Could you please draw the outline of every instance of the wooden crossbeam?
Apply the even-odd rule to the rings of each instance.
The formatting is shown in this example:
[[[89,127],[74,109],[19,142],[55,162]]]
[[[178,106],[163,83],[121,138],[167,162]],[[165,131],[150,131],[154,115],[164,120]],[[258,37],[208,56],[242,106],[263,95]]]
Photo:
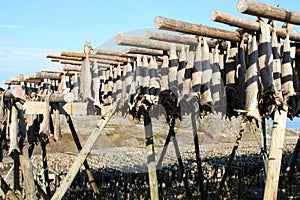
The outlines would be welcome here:
[[[168,51],[170,48],[170,43],[161,41],[147,39],[139,36],[136,36],[124,34],[118,34],[116,37],[116,42],[118,45],[131,46],[145,48],[153,49],[164,50]],[[182,45],[180,44],[176,44],[176,49],[181,49]]]
[[[228,25],[246,29],[249,30],[259,31],[260,29],[260,27],[259,22],[256,22],[246,19],[230,15],[231,14],[224,13],[217,11],[213,11],[210,18],[214,21],[223,23]],[[278,37],[285,38],[287,34],[287,33],[286,29],[282,28],[276,27],[276,32]],[[296,32],[290,32],[289,35],[290,40],[299,41],[300,41],[300,33]],[[273,30],[272,26],[269,26],[271,31]]]
[[[125,48],[124,52],[127,53],[141,54],[146,55],[161,56],[163,55],[163,51],[162,50],[152,49],[145,48],[133,47],[125,47]]]
[[[73,163],[67,174],[54,194],[51,199],[55,200],[59,200],[62,199],[68,189],[71,185],[74,179],[80,168],[83,164],[90,152],[97,139],[114,113],[116,108],[116,106],[112,106],[114,107],[109,111],[105,117],[100,120],[98,125],[92,132],[86,142],[85,145],[83,145],[81,150],[76,159]]]
[[[167,18],[160,16],[156,16],[154,20],[154,26],[159,29],[175,31],[183,33],[195,35],[208,37],[213,38],[226,40],[231,41],[240,41],[240,35],[239,33],[225,30],[206,26],[195,24],[190,23],[172,19]]]
[[[250,0],[239,0],[237,4],[237,10],[242,13],[251,15],[280,21],[292,24],[300,25],[300,13],[298,12],[292,11],[285,9],[273,6],[271,6],[258,2],[257,2]]]

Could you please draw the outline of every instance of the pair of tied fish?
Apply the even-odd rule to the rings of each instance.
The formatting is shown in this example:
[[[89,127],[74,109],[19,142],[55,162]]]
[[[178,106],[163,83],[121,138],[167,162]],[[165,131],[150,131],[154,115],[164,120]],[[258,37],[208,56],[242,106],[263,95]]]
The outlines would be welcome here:
[[[294,88],[293,78],[294,74],[291,59],[291,50],[289,38],[289,35],[285,38],[283,48],[282,60],[280,60],[280,54],[278,40],[275,27],[273,28],[271,40],[270,39],[270,27],[263,20],[259,20],[260,26],[260,31],[259,40],[257,43],[257,34],[255,33],[249,35],[248,40],[248,58],[246,64],[246,74],[245,97],[245,108],[246,116],[257,120],[261,120],[261,116],[267,117],[271,116],[276,109],[280,109],[283,105],[288,103],[290,97],[296,95]]]

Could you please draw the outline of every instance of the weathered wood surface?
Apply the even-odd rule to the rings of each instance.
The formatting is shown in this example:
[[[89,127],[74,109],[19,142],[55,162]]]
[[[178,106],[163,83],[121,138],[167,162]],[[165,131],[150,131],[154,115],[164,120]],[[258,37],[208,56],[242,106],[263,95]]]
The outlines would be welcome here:
[[[61,52],[61,56],[74,57],[81,58],[85,58],[86,56],[86,54],[85,53],[75,52]]]
[[[59,80],[61,79],[60,74],[54,73],[40,72],[36,72],[33,74],[33,78],[36,79],[46,79]]]
[[[90,108],[88,107],[88,103],[86,102],[72,102],[68,103],[60,104],[60,114],[81,115],[87,115]],[[26,102],[25,102],[23,106],[24,112],[26,114],[43,114],[45,111],[45,104],[44,102],[28,101]]]
[[[82,58],[81,57],[77,57],[65,56],[51,55],[47,55],[46,58],[49,58],[59,60],[71,60],[78,61],[82,61]]]
[[[62,67],[63,71],[74,71],[78,72],[82,69],[80,68],[82,67],[72,66],[65,65]]]
[[[167,34],[155,32],[150,32],[148,31],[146,35],[146,38],[156,40],[168,42],[173,43],[177,43],[187,45],[194,46],[198,45],[199,42],[197,38],[196,37],[180,36],[182,35]],[[219,42],[217,40],[209,39],[207,40],[206,40],[208,45],[211,47],[215,47]],[[221,46],[224,48],[227,48],[227,43],[225,42],[221,42]],[[203,40],[200,40],[201,44],[203,44]]]
[[[118,45],[131,46],[145,48],[156,49],[160,50],[164,50],[168,51],[170,48],[170,43],[161,41],[147,39],[139,36],[136,36],[124,34],[118,34],[116,37],[116,42]],[[176,48],[177,50],[181,49],[181,45],[177,43]]]
[[[283,110],[279,111],[276,111],[274,115],[274,120],[272,130],[272,136],[271,140],[269,157],[268,162],[267,172],[267,176],[265,185],[264,200],[277,199],[278,187],[281,164],[283,149],[283,145],[285,133],[287,114],[287,112]]]
[[[145,48],[131,47],[125,47],[125,48],[124,52],[127,53],[141,54],[146,55],[161,56],[163,55],[163,51],[162,50],[152,49]]]
[[[44,73],[42,72],[47,73],[53,73],[60,74],[64,73],[64,70],[56,69],[42,69],[41,72]],[[22,81],[22,77],[19,76],[18,78],[21,82]]]
[[[83,63],[81,61],[77,61],[65,60],[60,60],[58,61],[62,64],[78,65],[81,65]]]
[[[69,171],[66,176],[60,184],[60,186],[59,186],[54,194],[51,199],[56,200],[61,200],[72,183],[77,173],[89,154],[94,144],[101,133],[110,119],[114,113],[116,108],[117,107],[113,106],[109,113],[100,120],[98,125],[92,132],[86,142],[85,145],[83,145],[81,150],[79,154],[69,170]]]
[[[190,23],[172,19],[166,18],[161,16],[157,16],[154,20],[154,24],[155,28],[156,28],[175,31],[183,33],[195,35],[208,37],[212,38],[221,39],[232,41],[240,41],[241,38],[239,33],[211,27],[200,25]]]
[[[95,51],[96,55],[105,55],[116,56],[130,58],[136,58],[137,56],[138,55],[132,54],[128,54],[121,52],[114,51],[110,50],[106,50],[98,49],[96,50]]]
[[[87,160],[85,160],[83,164],[85,168],[85,170],[87,174],[89,181],[96,196],[96,199],[100,199],[100,192],[98,188],[93,175],[88,164]],[[82,146],[79,139],[74,126],[72,119],[70,115],[66,114],[66,119],[73,137],[73,139],[75,143],[78,150],[79,152],[82,148]]]
[[[105,64],[109,64],[116,65],[120,63],[120,62],[109,60],[99,59],[95,60],[97,61],[97,63]],[[121,63],[123,63],[122,61]]]
[[[210,16],[211,20],[218,22],[224,23],[228,25],[246,29],[247,30],[252,30],[259,31],[260,29],[260,27],[259,22],[253,21],[235,16],[225,13],[218,11],[213,11]],[[284,38],[287,36],[287,32],[286,29],[282,28],[276,27],[276,33],[278,37]],[[290,39],[296,41],[300,41],[300,33],[296,32],[290,32],[289,35]],[[272,26],[269,26],[271,32],[273,30]]]
[[[300,25],[300,14],[299,12],[291,11],[281,8],[273,6],[271,6],[258,2],[257,2],[250,0],[239,0],[237,4],[237,9],[239,12],[264,18],[276,20],[292,24],[295,24]]]
[[[112,56],[106,55],[92,54],[94,55],[90,55],[89,57],[94,59],[98,59],[116,61],[123,62],[127,62],[128,60],[127,58],[119,56]]]
[[[26,196],[27,199],[37,199],[37,197],[35,193],[35,185],[34,180],[33,167],[29,154],[29,148],[28,137],[26,132],[26,128],[25,121],[23,113],[23,108],[22,104],[17,102],[16,107],[18,108],[19,128],[21,137],[23,137],[24,141],[22,145],[23,146],[22,150],[22,154],[20,154],[20,164],[23,175],[24,180],[24,184]]]

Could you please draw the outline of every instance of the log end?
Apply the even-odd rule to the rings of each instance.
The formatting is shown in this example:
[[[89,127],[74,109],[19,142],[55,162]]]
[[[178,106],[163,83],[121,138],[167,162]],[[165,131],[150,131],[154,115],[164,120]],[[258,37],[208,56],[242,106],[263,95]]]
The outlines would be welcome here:
[[[163,17],[161,16],[156,16],[154,19],[154,27],[159,29],[159,27],[160,29],[163,23]]]
[[[116,44],[120,45],[121,44],[123,39],[123,35],[121,34],[117,34],[115,38],[116,38]]]
[[[244,13],[248,10],[248,6],[251,2],[251,0],[238,0],[237,5],[237,7],[236,5],[238,11],[242,13]]]
[[[216,21],[219,15],[219,11],[213,11],[210,16],[210,18],[212,21]]]

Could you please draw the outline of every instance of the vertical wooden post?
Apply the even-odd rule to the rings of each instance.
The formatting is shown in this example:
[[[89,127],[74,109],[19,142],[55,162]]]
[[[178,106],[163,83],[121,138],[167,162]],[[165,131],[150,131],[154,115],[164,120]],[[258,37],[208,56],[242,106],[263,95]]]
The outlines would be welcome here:
[[[51,199],[56,200],[61,200],[72,183],[77,173],[89,154],[93,146],[97,139],[116,110],[116,105],[118,105],[118,102],[114,102],[116,103],[114,106],[107,115],[102,118],[100,122],[92,132],[86,142],[83,146],[81,150],[76,159],[69,170],[69,171],[66,176],[57,189],[55,193],[52,197]]]
[[[88,164],[87,160],[85,160],[83,164],[84,164],[85,170],[87,174],[88,178],[89,181],[95,194],[96,198],[96,199],[100,199],[100,192],[98,188],[93,175]],[[80,142],[74,126],[70,115],[66,114],[65,116],[71,132],[75,143],[78,150],[80,151],[82,148],[82,146]]]
[[[0,187],[6,196],[7,199],[16,200],[18,200],[18,198],[11,188],[9,186],[2,177],[0,173]]]
[[[286,125],[287,113],[284,109],[280,111],[276,111],[274,114],[274,119],[272,133],[272,137],[270,146],[270,150],[267,171],[267,178],[265,186],[264,196],[264,200],[270,200],[277,199],[278,187],[278,185],[280,173],[281,162],[283,149],[283,144],[285,132]]]
[[[159,199],[158,192],[158,184],[156,171],[155,156],[154,148],[153,135],[152,124],[151,119],[147,110],[144,110],[144,123],[145,135],[146,145],[147,159],[148,171],[149,179],[150,191],[150,195],[152,200],[157,200]]]
[[[28,137],[26,133],[25,120],[23,114],[23,109],[21,104],[20,103],[16,103],[16,105],[18,109],[19,125],[20,135],[24,137],[23,139],[24,141],[22,149],[22,153],[20,156],[20,164],[23,175],[26,197],[28,199],[32,199],[34,200],[38,198],[35,194],[35,187],[33,169],[32,164],[29,157],[29,146]]]

